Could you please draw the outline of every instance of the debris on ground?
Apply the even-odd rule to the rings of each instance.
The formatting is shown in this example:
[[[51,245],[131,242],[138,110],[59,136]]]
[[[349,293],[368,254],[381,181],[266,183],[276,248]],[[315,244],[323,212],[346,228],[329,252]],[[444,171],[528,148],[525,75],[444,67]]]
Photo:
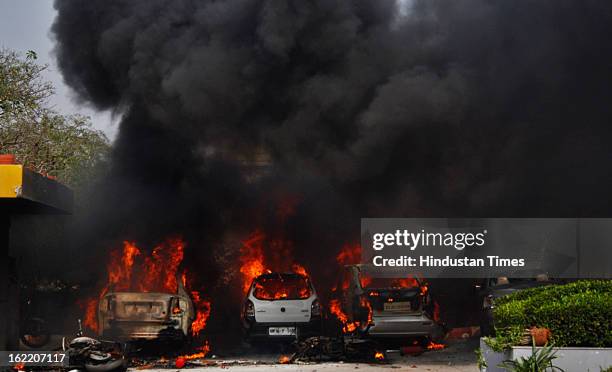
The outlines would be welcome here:
[[[261,365],[270,364],[265,362],[250,360],[231,360],[199,359],[192,359],[190,360],[179,357],[177,358],[164,358],[145,360],[147,359],[132,359],[130,363],[131,368],[136,370],[155,369],[179,369],[191,367],[219,367],[224,368],[234,366]]]
[[[341,337],[340,338],[319,336],[321,337],[311,337],[297,343],[295,353],[289,359],[281,357],[280,363],[302,363],[332,361],[363,362],[369,363],[374,362],[380,363],[386,361],[386,356],[384,350],[378,342],[372,340]]]
[[[469,327],[465,327],[453,328],[449,330],[446,334],[445,339],[448,340],[466,340],[470,338],[480,337],[480,327],[476,326],[471,326]]]

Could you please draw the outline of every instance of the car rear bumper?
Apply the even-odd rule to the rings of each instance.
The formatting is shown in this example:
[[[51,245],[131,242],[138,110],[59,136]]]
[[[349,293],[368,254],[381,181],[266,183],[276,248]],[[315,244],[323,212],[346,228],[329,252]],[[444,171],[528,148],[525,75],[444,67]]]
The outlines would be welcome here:
[[[284,341],[289,340],[294,340],[298,338],[302,339],[307,337],[316,336],[321,334],[321,318],[316,318],[306,322],[282,323],[278,322],[270,323],[264,323],[252,321],[243,323],[247,339],[263,339]],[[296,335],[286,336],[269,336],[269,327],[296,327]]]
[[[367,333],[372,337],[396,337],[419,336],[431,336],[435,332],[436,326],[435,322],[424,313],[422,314],[390,316],[374,316]]]
[[[128,341],[133,340],[183,340],[186,336],[183,331],[175,326],[171,326],[157,322],[133,322],[126,321],[122,322],[112,322],[110,327],[102,327],[100,336],[116,340]]]

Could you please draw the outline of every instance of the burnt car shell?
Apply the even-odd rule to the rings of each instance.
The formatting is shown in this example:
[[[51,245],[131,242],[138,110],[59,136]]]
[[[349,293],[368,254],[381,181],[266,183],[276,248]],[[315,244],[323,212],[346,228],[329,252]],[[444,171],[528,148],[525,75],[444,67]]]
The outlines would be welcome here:
[[[144,340],[183,340],[190,334],[192,322],[195,318],[195,310],[192,300],[180,284],[176,293],[142,292],[110,292],[103,296],[99,302],[98,318],[99,322],[99,335],[106,338],[129,341]]]

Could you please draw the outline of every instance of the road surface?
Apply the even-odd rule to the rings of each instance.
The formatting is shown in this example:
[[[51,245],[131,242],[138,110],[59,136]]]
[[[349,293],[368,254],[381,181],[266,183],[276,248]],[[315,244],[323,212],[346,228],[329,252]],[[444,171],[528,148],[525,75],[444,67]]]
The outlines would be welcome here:
[[[206,372],[264,372],[268,371],[289,372],[362,372],[385,371],[389,372],[414,371],[447,372],[478,372],[474,350],[476,346],[474,339],[469,341],[460,341],[450,344],[446,349],[426,352],[417,356],[402,356],[397,352],[391,352],[387,353],[388,363],[384,364],[350,363],[336,363],[290,364],[273,364],[278,360],[279,354],[267,354],[247,355],[238,359],[207,359],[208,366],[202,367],[188,368],[189,372],[201,371]],[[139,368],[131,368],[130,371],[142,371],[144,367],[150,372],[167,372],[169,369],[147,368],[143,366]]]

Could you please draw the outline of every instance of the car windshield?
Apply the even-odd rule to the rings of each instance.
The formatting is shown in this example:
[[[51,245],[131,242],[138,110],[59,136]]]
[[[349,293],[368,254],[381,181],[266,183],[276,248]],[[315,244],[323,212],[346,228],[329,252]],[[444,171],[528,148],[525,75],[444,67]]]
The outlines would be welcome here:
[[[374,288],[417,288],[421,286],[418,280],[414,278],[373,278],[365,276],[361,276],[361,283],[363,288],[373,289]]]
[[[255,281],[253,294],[255,298],[262,300],[289,300],[306,299],[311,296],[311,290],[308,278],[304,276],[295,274],[267,274],[257,278]]]

